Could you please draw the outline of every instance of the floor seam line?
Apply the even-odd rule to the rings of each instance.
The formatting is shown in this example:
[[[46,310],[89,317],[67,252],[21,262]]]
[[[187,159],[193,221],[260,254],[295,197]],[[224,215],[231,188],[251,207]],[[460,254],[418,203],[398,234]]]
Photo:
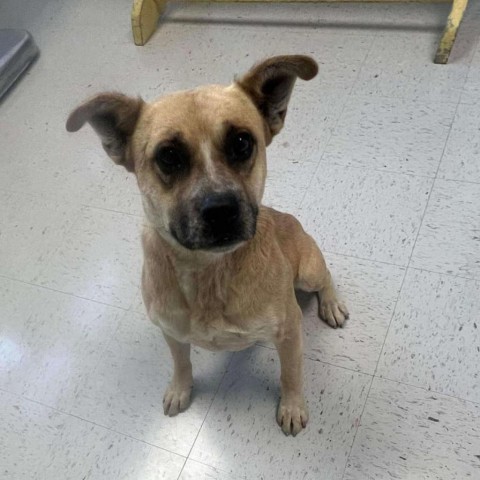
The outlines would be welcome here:
[[[376,377],[372,376],[370,383],[361,412],[359,416],[360,421],[356,428],[355,433],[352,440],[348,454],[345,459],[345,463],[341,479],[344,480],[345,475],[348,467],[348,465],[359,430],[361,426],[362,420],[369,397],[375,378]]]
[[[378,366],[382,356],[391,326],[394,320],[398,304],[402,294],[402,292],[409,269],[414,253],[415,248],[422,229],[423,223],[426,216],[437,178],[440,167],[451,133],[455,117],[458,109],[459,103],[458,101],[455,111],[452,116],[452,120],[450,126],[440,158],[430,189],[429,194],[425,206],[411,250],[402,281],[390,320],[379,355],[374,373],[375,378],[377,376]]]
[[[204,417],[200,426],[187,456],[187,461],[188,459],[195,460],[190,457],[192,452],[205,422],[211,410],[211,409],[223,382],[227,374],[235,356],[235,351],[228,362],[224,372],[218,384],[218,386],[213,396],[207,411]],[[186,461],[180,473],[177,480],[180,479],[184,469],[187,462]]]
[[[452,119],[448,133],[446,137],[444,146],[431,186],[424,210],[411,251],[407,265],[406,265],[403,277],[398,293],[397,297],[384,338],[377,361],[371,383],[360,418],[362,419],[366,406],[368,402],[372,386],[376,378],[383,378],[378,376],[378,367],[382,357],[390,330],[393,323],[399,302],[400,301],[414,251],[430,202],[431,197],[434,189],[440,167],[451,133],[454,121],[461,100],[459,100],[452,116]],[[349,454],[348,454],[346,462],[345,469],[343,473],[342,480],[344,479],[348,465],[358,432],[361,426],[362,421],[360,419],[360,423],[356,430]]]
[[[124,436],[133,440],[167,452],[184,458],[186,459],[186,456],[177,452],[172,451],[131,435],[127,433],[122,432],[115,429],[88,419],[52,406],[44,403],[40,401],[28,397],[5,389],[0,387],[0,391],[2,391],[6,393],[20,398],[24,401],[42,406],[43,407],[51,410],[63,415],[70,417],[75,418],[80,421],[86,422],[99,428],[109,431],[118,435]]]
[[[59,290],[43,285],[23,280],[6,275],[0,273],[0,278],[37,288],[62,295],[64,295],[86,301],[92,302],[97,304],[106,306],[124,311],[129,311],[129,308],[122,307],[97,300],[88,297],[84,297],[71,293]]]

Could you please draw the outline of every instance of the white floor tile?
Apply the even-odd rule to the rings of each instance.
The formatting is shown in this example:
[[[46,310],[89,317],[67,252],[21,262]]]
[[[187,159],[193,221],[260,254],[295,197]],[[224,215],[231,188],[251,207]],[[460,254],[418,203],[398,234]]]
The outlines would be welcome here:
[[[95,368],[118,325],[118,318],[124,311],[104,305],[6,279],[0,279],[0,317],[1,321],[0,338],[0,388],[20,394],[56,408],[61,408],[72,401],[79,386],[82,385]]]
[[[194,378],[193,402],[187,411],[173,418],[164,416],[162,402],[164,392],[171,379],[173,364],[170,353],[159,328],[153,325],[145,316],[127,311],[120,321],[120,326],[97,368],[90,376],[71,405],[64,407],[68,412],[181,455],[188,455],[204,419],[230,357],[228,353],[215,354],[206,351],[193,350],[192,355]]]
[[[61,291],[123,308],[129,308],[136,293],[141,273],[142,261],[140,238],[141,218],[129,215],[96,209],[84,209],[73,226],[64,237],[62,245],[51,258],[49,263],[34,280],[41,285]]]
[[[439,178],[457,180],[480,183],[480,137],[478,133],[480,129],[480,124],[479,105],[459,105],[438,173]]]
[[[350,318],[342,329],[333,329],[318,318],[318,303],[315,297],[300,293],[298,297],[304,313],[304,330],[306,335],[305,354],[308,357],[373,375],[393,312],[393,310],[405,271],[399,267],[363,261],[349,257],[328,254],[326,259],[341,298],[345,300],[350,313]]]
[[[189,459],[186,463],[184,468],[178,480],[237,480],[244,479],[247,477],[244,477],[221,471],[217,469],[200,463]]]
[[[328,164],[321,162],[314,178],[307,192],[299,213],[305,228],[317,241],[322,250],[339,254],[343,254],[401,265],[407,265],[430,191],[432,179],[426,178],[371,171]]]
[[[327,145],[344,104],[348,100],[347,96],[337,95],[336,90],[326,91],[314,98],[314,94],[319,87],[318,82],[323,83],[321,78],[303,86],[301,81],[297,82],[289,107],[284,128],[273,141],[267,149],[267,181],[264,198],[264,203],[275,208],[294,214],[296,213]]]
[[[408,479],[460,480],[478,477],[479,465],[478,452],[480,448],[480,406],[453,398],[430,393],[423,390],[379,379],[375,379],[369,395],[345,474],[344,480],[383,479],[387,478]]]
[[[17,4],[23,4],[22,17],[31,18],[29,27],[41,51],[40,57],[3,100],[0,110],[0,129],[2,133],[2,158],[7,159],[0,167],[0,188],[18,191],[48,194],[70,201],[89,204],[88,200],[102,195],[101,183],[105,177],[97,153],[102,153],[101,159],[106,157],[98,140],[82,143],[82,135],[68,134],[65,129],[65,123],[70,111],[88,96],[111,86],[105,84],[99,73],[112,46],[119,41],[113,32],[122,30],[106,22],[100,27],[86,22],[65,2],[38,0],[20,0]],[[8,27],[24,27],[22,19],[14,17]],[[93,2],[89,7],[82,1],[83,11],[100,10],[98,3],[93,9]],[[125,26],[125,38],[131,39],[128,22]],[[131,3],[123,2],[127,8],[125,12],[128,18]],[[115,15],[111,12],[112,22]]]
[[[43,474],[53,455],[57,437],[63,426],[64,417],[57,412],[32,402],[28,402],[15,395],[0,391],[0,476],[6,480],[43,480]]]
[[[67,203],[62,200],[47,199],[41,196],[14,192],[0,192],[0,275],[14,278],[25,281],[31,281],[48,262],[50,258],[62,243],[66,233],[80,212],[80,207]]]
[[[111,31],[118,32],[117,35],[123,35],[126,40],[131,40],[131,35],[129,19],[125,16],[130,14],[132,5],[130,0],[103,0],[100,5],[94,0],[84,0],[83,5],[75,2],[67,4],[66,13],[67,18],[75,25],[81,28],[105,25],[107,29],[106,31],[93,31],[97,37],[107,38],[107,34]],[[114,38],[118,41],[118,37]]]
[[[144,305],[141,289],[141,287],[139,287],[132,303],[131,308],[132,311],[145,315],[147,314],[146,309]]]
[[[416,35],[404,33],[386,34],[377,36],[366,60],[362,67],[357,81],[353,89],[353,93],[361,95],[368,95],[410,99],[425,102],[446,102],[457,103],[461,96],[463,83],[468,73],[468,64],[464,63],[441,65],[434,64],[433,60],[439,39],[439,33]]]
[[[246,25],[242,29],[230,26],[211,24],[193,25],[166,23],[158,31],[154,40],[157,45],[163,45],[161,58],[157,46],[155,55],[162,61],[147,70],[159,68],[159,79],[172,79],[170,86],[176,89],[191,88],[204,83],[230,83],[235,75],[242,74],[261,58],[279,54],[300,53],[312,55],[318,62],[320,69],[317,79],[305,84],[311,93],[317,84],[319,94],[316,98],[322,99],[321,92],[327,89],[335,89],[345,95],[353,85],[361,65],[373,40],[372,33],[355,36],[355,41],[348,35],[333,36],[320,30],[312,30],[308,32],[308,43],[305,42],[305,31],[301,30],[264,27],[260,29]],[[209,64],[205,64],[205,49],[209,50]],[[116,68],[112,61],[110,68],[112,75]],[[258,49],[259,45],[263,46],[260,55]],[[304,83],[299,80],[298,85]]]
[[[212,466],[221,470],[250,478],[287,479],[297,478],[310,479],[341,479],[343,471],[371,379],[371,377],[309,360],[306,361],[305,390],[311,417],[306,430],[293,439],[284,435],[276,423],[275,415],[279,397],[279,365],[276,352],[261,346],[236,354],[205,421],[189,458]]]
[[[60,19],[65,20],[64,16],[66,13],[66,3],[61,0],[19,0],[13,4],[5,2],[0,3],[0,28],[12,28],[29,30],[34,36],[37,43],[44,46],[51,33],[58,25]],[[65,22],[62,27],[65,29]]]
[[[443,152],[455,111],[456,105],[439,103],[423,104],[418,101],[363,97],[357,98],[353,97],[347,103],[325,151],[324,160],[337,164],[434,177]]]
[[[412,256],[411,266],[437,272],[464,276],[471,278],[480,278],[480,233],[479,229],[480,221],[480,185],[451,181],[437,180],[432,193]]]
[[[88,206],[134,215],[141,217],[144,216],[141,197],[135,176],[122,167],[116,165],[106,156],[100,143],[96,137],[92,142],[92,146],[98,148],[98,153],[104,157],[98,164],[97,168],[101,171],[102,177],[95,186],[95,193],[89,196],[83,203]],[[94,156],[92,161],[98,160]]]
[[[112,163],[106,156],[96,136],[86,128],[79,134],[68,134],[65,129],[65,123],[70,111],[88,95],[92,95],[93,91],[84,91],[80,88],[74,92],[66,93],[59,86],[40,92],[36,91],[36,85],[49,85],[50,70],[40,71],[35,63],[29,76],[22,79],[22,83],[3,101],[0,110],[0,128],[2,132],[2,159],[5,159],[0,166],[0,188],[21,192],[35,193],[72,203],[86,204],[90,199],[98,197],[101,193],[101,186]],[[56,95],[57,91],[65,95],[59,99]],[[35,142],[28,139],[40,139]],[[71,80],[64,83],[71,85]]]
[[[471,63],[469,72],[467,78],[465,82],[463,94],[461,98],[461,103],[473,104],[478,106],[480,103],[480,44],[478,44],[476,51]]]
[[[108,479],[137,480],[177,480],[185,461],[183,457],[97,426],[79,419],[65,416],[65,425],[58,437],[51,461],[45,473],[45,477],[52,480],[77,479],[102,480]]]
[[[265,189],[263,204],[281,211],[295,215],[297,214],[306,191],[317,168],[316,162],[305,162],[301,160],[290,159],[270,158],[269,160],[267,178],[268,183]]]
[[[0,474],[3,480],[39,480],[90,479],[155,480],[159,479],[176,480],[185,462],[185,458],[157,448],[53,410],[42,405],[24,400],[17,396],[0,391],[0,449],[1,461]]]
[[[480,309],[480,282],[420,271],[410,269],[404,283],[378,368],[378,374],[393,380],[399,381],[480,403],[480,379],[477,360],[480,350],[480,323],[477,313]]]
[[[305,32],[301,30],[274,28],[255,28],[247,25],[242,28],[219,24],[181,24],[165,22],[157,31],[151,42],[141,49],[133,46],[129,39],[121,42],[122,48],[109,51],[109,56],[99,74],[100,79],[94,84],[97,88],[100,81],[103,89],[118,90],[150,100],[174,91],[193,88],[206,83],[229,84],[234,80],[234,76],[243,74],[256,62],[265,57],[278,54],[299,53],[310,54],[319,62],[321,74],[311,82],[297,82],[295,97],[305,90],[312,99],[314,94],[320,102],[326,89],[335,90],[338,96],[324,95],[324,103],[344,102],[346,95],[354,83],[360,67],[373,40],[373,34],[355,36],[355,42],[348,36],[333,36],[319,30],[309,31],[308,45],[305,44]],[[205,65],[205,51],[209,52],[209,63]],[[263,53],[258,54],[258,45],[264,45]]]
[[[2,101],[2,111],[8,111],[12,114],[26,118],[39,116],[43,112],[54,110],[58,116],[62,107],[73,106],[72,102],[78,101],[77,95],[92,94],[101,81],[98,77],[98,73],[105,63],[105,57],[114,44],[118,44],[120,36],[114,34],[122,30],[106,22],[95,25],[85,22],[72,12],[72,5],[58,0],[18,0],[23,10],[20,17],[36,16],[29,22],[24,22],[20,19],[10,21],[6,28],[26,28],[30,30],[40,50],[40,55],[34,64]],[[86,7],[87,1],[83,3],[83,10],[100,10],[98,5],[93,9],[93,2],[87,0],[92,6]],[[44,12],[36,12],[41,4],[44,4]],[[48,114],[43,121],[52,121],[52,117]],[[125,39],[131,33],[125,28]],[[103,25],[103,29],[98,29],[99,25]],[[30,23],[29,27],[21,24]],[[77,41],[81,35],[82,41]]]

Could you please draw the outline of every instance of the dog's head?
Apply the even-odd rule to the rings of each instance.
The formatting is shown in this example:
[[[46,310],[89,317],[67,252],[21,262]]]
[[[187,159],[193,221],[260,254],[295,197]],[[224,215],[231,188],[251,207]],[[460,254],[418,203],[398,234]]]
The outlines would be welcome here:
[[[266,172],[266,147],[283,126],[290,96],[297,77],[308,81],[317,74],[317,65],[311,58],[304,56],[279,56],[261,62],[228,87],[212,85],[169,95],[149,104],[138,98],[133,98],[117,93],[102,93],[85,102],[72,112],[67,122],[67,131],[76,132],[88,121],[99,136],[106,152],[115,162],[135,173],[142,196],[146,215],[149,221],[167,241],[194,250],[227,251],[252,238],[255,233],[258,209],[263,195]]]

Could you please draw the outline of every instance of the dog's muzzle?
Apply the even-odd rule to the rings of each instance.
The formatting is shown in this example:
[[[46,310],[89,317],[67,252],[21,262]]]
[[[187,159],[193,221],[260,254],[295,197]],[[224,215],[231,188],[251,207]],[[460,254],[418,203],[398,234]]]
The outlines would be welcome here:
[[[241,242],[251,239],[255,233],[258,208],[250,205],[243,201],[234,193],[212,193],[201,197],[191,212],[185,211],[176,216],[179,220],[171,225],[171,232],[178,242],[188,249],[197,250],[206,250],[227,249]]]

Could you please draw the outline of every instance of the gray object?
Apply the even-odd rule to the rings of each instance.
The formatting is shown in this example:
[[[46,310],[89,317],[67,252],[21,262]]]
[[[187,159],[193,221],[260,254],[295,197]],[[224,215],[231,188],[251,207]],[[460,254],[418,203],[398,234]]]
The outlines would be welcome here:
[[[33,40],[32,36],[27,31],[11,29],[0,29],[0,98],[5,94],[10,87],[27,68],[37,56],[39,51]]]

